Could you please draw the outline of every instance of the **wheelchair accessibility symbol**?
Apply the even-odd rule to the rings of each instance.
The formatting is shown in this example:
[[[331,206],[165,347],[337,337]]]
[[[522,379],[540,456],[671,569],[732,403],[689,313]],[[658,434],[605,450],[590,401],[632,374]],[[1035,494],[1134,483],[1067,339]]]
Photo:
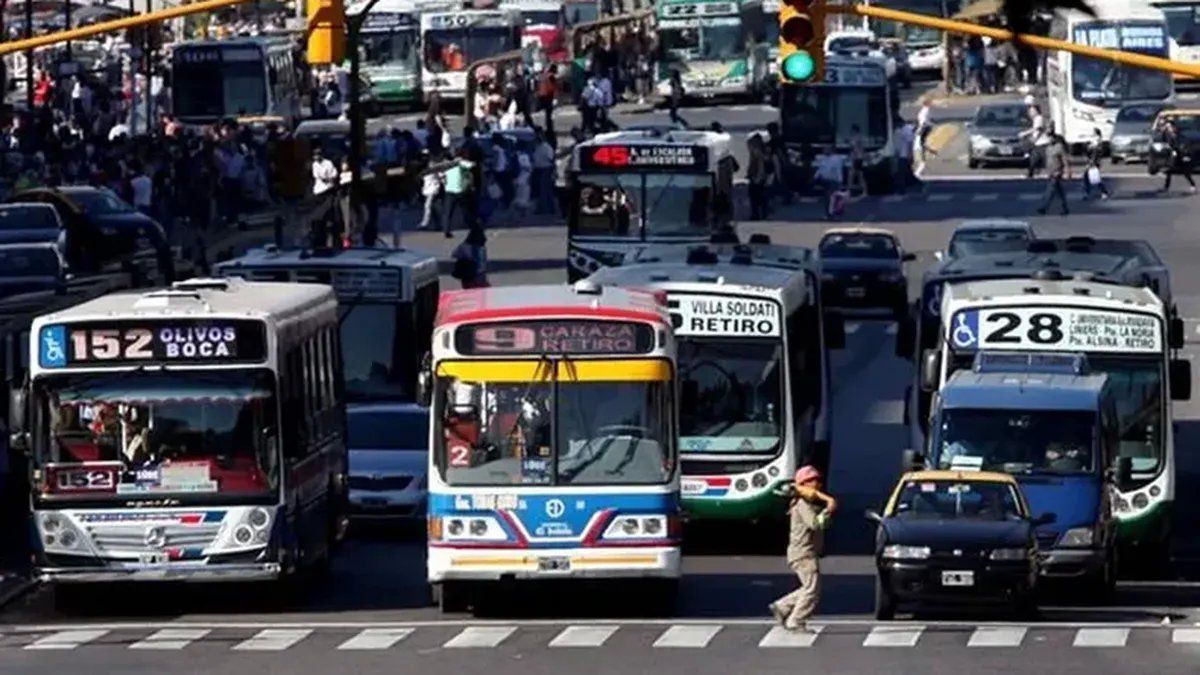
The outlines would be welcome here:
[[[42,328],[39,361],[42,367],[47,368],[63,367],[67,365],[66,350],[66,332],[64,326],[50,326]]]
[[[969,348],[976,347],[979,342],[979,330],[978,313],[974,311],[967,311],[955,315],[951,333],[952,345],[957,348]]]

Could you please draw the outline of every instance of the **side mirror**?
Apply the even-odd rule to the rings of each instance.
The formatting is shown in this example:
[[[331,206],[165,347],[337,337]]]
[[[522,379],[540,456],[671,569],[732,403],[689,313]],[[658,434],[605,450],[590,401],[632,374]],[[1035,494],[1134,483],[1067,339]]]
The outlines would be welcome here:
[[[870,509],[866,509],[863,514],[866,519],[877,524],[882,524],[883,518],[877,511]]]
[[[916,324],[911,314],[907,314],[897,319],[897,330],[895,348],[895,355],[899,358],[911,361],[913,358],[916,345]]]
[[[23,387],[12,387],[9,393],[9,413],[8,417],[9,437],[9,446],[12,451],[29,452],[29,437],[26,424],[27,412],[27,393]]]
[[[825,311],[823,319],[824,323],[824,336],[827,349],[832,349],[837,350],[845,348],[845,332],[844,319],[841,313]]]
[[[907,252],[902,255],[902,261],[907,262],[916,261],[916,254],[909,252]]]
[[[431,354],[427,352],[422,360],[422,363],[417,375],[416,400],[419,404],[425,407],[430,407],[433,393],[432,360]]]
[[[1169,371],[1171,395],[1172,400],[1182,401],[1191,400],[1192,383],[1191,362],[1184,359],[1172,359],[1169,363]]]
[[[941,366],[941,354],[938,349],[932,348],[923,351],[920,367],[920,382],[922,390],[928,392],[932,392],[936,390],[940,374]]]
[[[1124,486],[1129,485],[1132,481],[1132,458],[1128,457],[1121,457],[1117,459],[1115,481],[1117,486]]]
[[[913,449],[905,449],[902,453],[902,472],[922,470],[925,465],[925,457]]]
[[[1055,513],[1043,513],[1030,520],[1032,526],[1036,527],[1053,524],[1057,521],[1057,517]]]
[[[1175,317],[1168,322],[1168,339],[1169,347],[1173,349],[1182,349],[1185,343],[1185,331],[1183,318]]]

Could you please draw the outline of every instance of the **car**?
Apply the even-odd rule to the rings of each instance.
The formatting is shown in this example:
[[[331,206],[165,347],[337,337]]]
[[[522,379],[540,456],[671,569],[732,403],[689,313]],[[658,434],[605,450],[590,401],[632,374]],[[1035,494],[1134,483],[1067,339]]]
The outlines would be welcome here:
[[[34,243],[0,244],[0,299],[4,299],[17,295],[42,292],[65,293],[70,276],[67,264],[56,243],[52,242]]]
[[[352,404],[347,410],[347,444],[349,455],[349,502],[351,518],[359,521],[368,520],[417,521],[425,519],[427,494],[427,470],[429,439],[429,411],[425,407],[410,403]]]
[[[1147,161],[1151,142],[1151,128],[1156,116],[1167,107],[1163,104],[1143,103],[1123,106],[1117,113],[1113,131],[1109,143],[1110,158],[1113,163]]]
[[[911,471],[902,476],[881,512],[868,511],[865,516],[877,525],[875,541],[876,582],[875,587],[875,618],[891,621],[902,604],[1006,604],[1022,616],[1036,615],[1038,599],[1039,557],[1035,528],[1055,522],[1055,514],[1031,515],[1029,503],[1015,479],[1011,475],[992,471]]]
[[[1022,163],[1028,161],[1029,145],[1020,134],[1031,126],[1027,106],[1018,101],[999,103],[989,103],[979,106],[967,126],[970,132],[968,147],[967,162],[969,168],[1006,163]]]
[[[954,258],[970,255],[1024,251],[1032,240],[1036,239],[1036,234],[1028,221],[996,218],[998,219],[975,219],[962,221],[953,233],[945,251],[935,252],[935,257],[939,260]]]
[[[907,312],[907,284],[903,264],[916,258],[913,254],[904,252],[895,234],[886,229],[855,227],[851,228],[833,228],[826,231],[819,244],[818,250],[821,263],[822,279],[821,289],[823,303],[829,307],[864,308],[886,308],[899,318]]]
[[[100,271],[111,263],[132,264],[134,258],[143,253],[153,253],[157,260],[160,273],[169,282],[173,276],[173,259],[162,226],[152,218],[138,211],[108,189],[82,185],[52,188],[35,188],[18,192],[8,198],[5,203],[32,203],[47,204],[54,208],[66,230],[66,258],[78,269],[91,272]]]
[[[1174,123],[1180,136],[1180,142],[1191,158],[1200,157],[1200,109],[1165,109],[1156,116],[1147,161],[1149,174],[1153,175],[1171,168],[1174,163],[1174,152],[1165,140],[1162,125],[1168,120]]]
[[[53,243],[64,247],[66,235],[62,223],[53,207],[47,204],[31,203],[0,204],[0,244],[39,243]]]

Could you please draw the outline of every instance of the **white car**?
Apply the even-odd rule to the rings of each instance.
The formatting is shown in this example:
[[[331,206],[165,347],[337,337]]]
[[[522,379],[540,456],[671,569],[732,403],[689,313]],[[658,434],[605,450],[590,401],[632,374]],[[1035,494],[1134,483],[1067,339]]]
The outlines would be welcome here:
[[[908,59],[912,73],[925,73],[932,72],[940,74],[943,70],[945,62],[945,50],[942,44],[909,46]]]
[[[356,404],[347,408],[347,445],[349,453],[349,504],[352,518],[359,520],[421,520],[425,519],[428,488],[427,472],[429,437],[429,411],[425,407],[409,403]]]

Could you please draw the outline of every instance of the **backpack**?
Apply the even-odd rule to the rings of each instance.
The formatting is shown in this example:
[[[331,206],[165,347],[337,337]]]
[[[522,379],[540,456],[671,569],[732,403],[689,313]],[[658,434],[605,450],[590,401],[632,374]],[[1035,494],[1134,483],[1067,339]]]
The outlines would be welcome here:
[[[453,266],[451,272],[451,276],[457,280],[462,281],[467,281],[473,279],[476,274],[476,266],[474,261],[469,255],[460,254],[455,257]]]

